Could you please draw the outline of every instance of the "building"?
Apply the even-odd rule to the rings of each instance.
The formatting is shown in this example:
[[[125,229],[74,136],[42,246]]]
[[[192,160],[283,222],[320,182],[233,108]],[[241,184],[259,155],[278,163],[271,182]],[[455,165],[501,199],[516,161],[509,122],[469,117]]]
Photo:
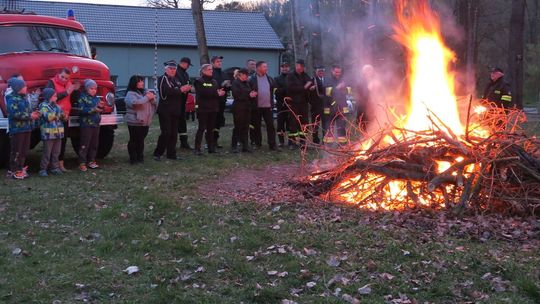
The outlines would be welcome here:
[[[119,87],[126,86],[130,76],[136,74],[144,76],[149,87],[153,87],[153,76],[163,74],[163,62],[172,59],[178,60],[183,56],[190,57],[194,66],[189,71],[191,76],[198,76],[199,58],[195,30],[191,10],[185,9],[157,9],[145,7],[41,1],[16,0],[17,8],[43,15],[66,17],[68,9],[72,9],[77,20],[85,27],[90,45],[97,48],[97,59],[107,64],[110,69],[112,79]],[[279,72],[280,57],[283,47],[277,35],[261,12],[252,12],[206,11],[203,14],[210,56],[219,55],[224,56],[223,65],[224,69],[231,67],[244,67],[246,59],[250,58],[267,61],[269,65],[269,74],[276,76]]]

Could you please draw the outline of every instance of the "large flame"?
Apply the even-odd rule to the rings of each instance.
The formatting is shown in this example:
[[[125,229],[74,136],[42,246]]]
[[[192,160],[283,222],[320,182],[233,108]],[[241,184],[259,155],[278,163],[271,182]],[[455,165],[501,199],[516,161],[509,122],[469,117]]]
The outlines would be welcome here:
[[[438,17],[430,8],[427,0],[414,0],[410,1],[400,0],[396,5],[397,22],[394,27],[395,34],[393,38],[406,48],[407,76],[409,88],[405,119],[396,123],[400,130],[394,132],[394,136],[388,136],[382,141],[391,144],[397,139],[402,140],[415,137],[418,131],[432,130],[436,126],[453,138],[465,136],[466,128],[461,122],[454,90],[454,73],[450,70],[451,64],[455,59],[455,55],[445,44],[441,34],[441,25]],[[367,202],[360,207],[369,209],[400,210],[410,205],[410,197],[415,197],[417,205],[433,206],[434,202],[440,207],[444,207],[444,191],[435,191],[427,197],[418,196],[419,189],[421,182],[395,179],[389,182],[385,176],[375,173],[368,173],[347,178],[335,188],[339,200],[354,204],[363,201]],[[437,172],[442,172],[450,168],[451,162],[440,160],[437,164]],[[382,190],[386,196],[378,199],[376,203],[369,199],[374,193],[378,193]],[[465,167],[464,174],[468,174],[475,169],[473,165]],[[360,152],[356,159],[365,159],[365,152]],[[367,150],[371,144],[362,143],[363,150]],[[452,163],[463,161],[456,158]]]
[[[407,50],[408,73],[410,92],[409,108],[404,128],[415,131],[428,130],[433,126],[429,116],[433,119],[438,119],[456,135],[461,135],[465,134],[465,129],[461,123],[454,91],[454,74],[450,71],[449,66],[455,59],[455,55],[444,43],[441,33],[439,18],[429,7],[428,1],[408,1],[407,6],[404,1],[400,1],[396,4],[398,22],[394,27],[395,34],[394,38],[404,46]]]

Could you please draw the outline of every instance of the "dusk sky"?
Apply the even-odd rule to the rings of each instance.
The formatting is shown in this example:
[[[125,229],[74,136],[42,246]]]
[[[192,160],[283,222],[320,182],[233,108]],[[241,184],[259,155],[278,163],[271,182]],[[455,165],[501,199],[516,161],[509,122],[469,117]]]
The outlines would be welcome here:
[[[89,0],[44,0],[42,1],[47,1],[70,2],[87,3],[102,4],[111,4],[122,5],[141,6],[145,5],[146,1],[144,0],[93,0],[95,1]],[[209,9],[220,3],[227,2],[229,1],[222,1],[218,0],[214,3],[205,5],[205,8]],[[186,7],[190,4],[188,0],[183,0],[185,1],[181,1]],[[237,0],[235,1],[244,2],[248,2],[251,0]]]

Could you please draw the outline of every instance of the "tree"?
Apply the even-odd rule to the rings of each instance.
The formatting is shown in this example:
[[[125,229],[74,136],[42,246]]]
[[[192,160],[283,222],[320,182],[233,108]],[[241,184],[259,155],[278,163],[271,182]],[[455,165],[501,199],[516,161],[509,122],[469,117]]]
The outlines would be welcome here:
[[[510,23],[508,62],[508,68],[510,75],[512,90],[512,101],[516,104],[518,108],[523,108],[523,70],[524,48],[525,9],[525,0],[512,0],[512,7]]]
[[[458,61],[460,66],[465,69],[465,73],[466,77],[465,82],[467,86],[475,85],[473,80],[475,67],[477,61],[478,43],[477,39],[479,0],[457,0],[457,20],[463,29],[464,33],[465,41],[464,47],[459,48],[457,55],[458,55]],[[466,93],[469,94],[472,88],[468,87]]]
[[[179,4],[180,0],[146,0],[147,4],[147,6],[159,8],[180,8]]]
[[[211,3],[215,0],[191,0],[191,6],[194,24],[195,26],[200,62],[201,65],[209,62],[209,55],[204,24],[203,13],[203,7],[204,3]],[[160,8],[179,8],[180,0],[146,0],[148,6]]]
[[[209,54],[208,50],[205,30],[204,26],[203,13],[202,15],[203,10],[203,6],[204,0],[191,0],[191,5],[197,40],[199,55],[201,65],[204,64],[209,63]]]

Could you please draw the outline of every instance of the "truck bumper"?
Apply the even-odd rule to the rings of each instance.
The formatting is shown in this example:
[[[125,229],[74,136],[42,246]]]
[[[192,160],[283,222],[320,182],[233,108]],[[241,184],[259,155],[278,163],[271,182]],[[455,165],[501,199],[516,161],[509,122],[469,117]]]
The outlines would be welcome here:
[[[101,116],[101,120],[100,125],[115,125],[119,124],[124,123],[124,116],[119,114],[105,114]],[[70,119],[69,123],[69,127],[78,127],[79,125],[79,117],[77,116],[71,116]],[[6,118],[0,118],[0,130],[4,129],[8,130],[8,119]]]

